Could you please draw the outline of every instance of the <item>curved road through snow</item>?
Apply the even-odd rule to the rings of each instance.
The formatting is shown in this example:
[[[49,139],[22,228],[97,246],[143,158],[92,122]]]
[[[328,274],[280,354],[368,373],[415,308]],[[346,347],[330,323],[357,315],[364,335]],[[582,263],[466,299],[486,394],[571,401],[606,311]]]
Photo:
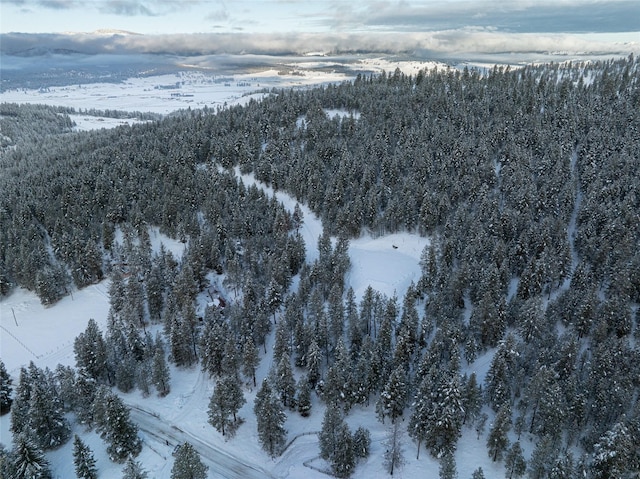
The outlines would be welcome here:
[[[249,463],[217,447],[165,420],[156,414],[134,405],[129,405],[131,418],[137,425],[140,431],[149,437],[153,438],[163,445],[168,444],[172,449],[176,446],[188,441],[200,455],[204,463],[209,466],[209,474],[226,479],[253,479],[276,478],[270,472],[257,465]],[[161,452],[155,451],[161,456]]]

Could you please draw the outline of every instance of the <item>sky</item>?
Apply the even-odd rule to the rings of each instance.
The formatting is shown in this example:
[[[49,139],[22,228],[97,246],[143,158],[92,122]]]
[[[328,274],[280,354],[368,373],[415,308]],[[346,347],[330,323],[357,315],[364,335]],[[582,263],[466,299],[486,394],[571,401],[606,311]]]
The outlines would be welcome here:
[[[2,52],[15,48],[17,39],[33,38],[33,34],[49,34],[46,40],[55,44],[63,33],[75,32],[75,42],[88,48],[105,39],[105,31],[131,32],[142,35],[122,35],[108,47],[113,51],[132,48],[144,52],[178,50],[193,53],[245,52],[249,50],[311,50],[312,44],[326,50],[385,49],[391,51],[424,50],[476,50],[501,51],[525,49],[558,49],[606,51],[618,49],[637,50],[640,43],[640,3],[636,0],[481,0],[364,1],[360,0],[114,0],[1,0],[0,5]],[[98,31],[102,35],[86,35]]]

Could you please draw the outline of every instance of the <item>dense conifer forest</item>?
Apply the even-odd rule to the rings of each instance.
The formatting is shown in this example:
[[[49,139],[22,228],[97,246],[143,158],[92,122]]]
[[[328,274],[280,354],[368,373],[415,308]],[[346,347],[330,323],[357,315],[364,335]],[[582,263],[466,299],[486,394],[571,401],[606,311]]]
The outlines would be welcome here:
[[[187,111],[143,124],[82,133],[71,132],[72,121],[64,110],[2,104],[2,152],[0,158],[0,295],[8,295],[18,285],[36,292],[43,304],[52,304],[74,290],[111,277],[109,325],[103,333],[92,321],[75,343],[76,368],[24,368],[13,387],[3,375],[3,409],[10,407],[15,450],[2,452],[4,468],[71,439],[66,411],[103,434],[113,461],[131,461],[141,448],[132,424],[112,388],[170,393],[166,359],[184,368],[197,365],[218,381],[209,409],[210,424],[225,436],[240,427],[235,414],[244,403],[240,377],[260,388],[254,407],[261,444],[274,457],[283,449],[283,417],[310,414],[309,394],[317,394],[327,406],[320,438],[320,453],[338,477],[349,477],[369,448],[368,430],[349,431],[343,419],[355,405],[373,405],[380,421],[403,421],[417,450],[441,459],[440,477],[454,477],[453,453],[463,428],[488,429],[487,453],[496,461],[504,461],[509,477],[552,478],[633,478],[640,474],[640,324],[640,62],[632,57],[621,60],[488,69],[443,69],[406,76],[399,71],[306,90],[276,90],[243,106]],[[367,231],[375,236],[403,230],[430,237],[421,259],[422,277],[402,298],[385,296],[371,288],[358,300],[346,285],[349,240]],[[319,258],[309,265],[299,227],[303,218],[257,188],[238,181],[236,168],[306,204],[322,219],[325,231],[318,241]],[[222,310],[210,307],[199,321],[194,302],[212,274],[223,275],[225,285],[238,299]],[[187,244],[183,259],[150,248],[150,226]],[[465,371],[486,351],[495,351],[484,383]],[[535,450],[525,459],[519,442],[509,443],[508,432],[534,437]],[[256,364],[268,353],[278,366],[268,378],[255,378]],[[392,469],[398,456],[391,436],[387,462]],[[163,334],[152,337],[145,328],[149,324],[163,324]],[[275,334],[274,351],[266,351],[266,337]]]

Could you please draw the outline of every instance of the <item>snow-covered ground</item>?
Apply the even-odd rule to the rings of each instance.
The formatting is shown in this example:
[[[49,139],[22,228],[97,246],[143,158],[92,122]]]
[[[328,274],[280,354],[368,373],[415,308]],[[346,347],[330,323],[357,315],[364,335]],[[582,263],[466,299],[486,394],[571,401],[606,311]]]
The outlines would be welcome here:
[[[434,62],[414,61],[398,61],[382,58],[364,58],[357,62],[332,65],[322,61],[313,61],[283,65],[282,69],[266,68],[256,71],[244,71],[240,69],[234,74],[218,74],[214,71],[197,71],[187,70],[174,73],[154,76],[134,77],[119,83],[95,83],[34,89],[18,89],[3,91],[0,95],[0,102],[39,104],[70,107],[77,109],[118,110],[132,112],[138,111],[165,114],[181,109],[214,108],[243,103],[255,96],[257,91],[274,88],[301,87],[340,82],[353,79],[357,71],[392,72],[397,68],[407,74],[415,75],[422,68],[430,69],[442,65]],[[81,118],[79,123],[74,116],[79,129],[110,127],[118,124],[107,118],[95,124]]]
[[[122,395],[139,427],[145,446],[139,458],[152,478],[169,478],[172,464],[171,454],[176,444],[188,440],[194,445],[210,468],[209,477],[237,477],[326,478],[324,474],[307,466],[322,467],[315,432],[320,430],[323,416],[323,406],[316,397],[311,416],[305,420],[292,411],[286,424],[290,445],[281,457],[271,460],[259,446],[255,421],[252,411],[256,388],[245,386],[246,404],[238,414],[245,420],[232,440],[224,438],[207,423],[207,409],[214,383],[197,368],[176,370],[172,367],[171,392],[165,399],[152,396],[145,398],[138,392]],[[32,293],[19,289],[0,303],[2,333],[0,343],[3,361],[16,381],[19,367],[32,361],[40,367],[55,368],[56,364],[74,365],[73,340],[85,328],[89,318],[94,318],[104,331],[108,307],[108,279],[100,283],[75,292],[52,307],[44,308]],[[352,241],[349,250],[353,266],[347,277],[348,284],[359,294],[369,285],[388,295],[396,294],[401,298],[410,282],[419,280],[419,257],[427,239],[408,233],[400,233],[375,239],[364,237]],[[353,431],[361,425],[370,430],[372,438],[371,456],[359,465],[353,478],[386,477],[383,464],[387,428],[376,419],[372,404],[369,408],[354,407],[346,419]],[[486,453],[484,436],[477,440],[475,430],[465,429],[456,455],[460,477],[468,477],[480,465],[488,477],[501,477],[504,473],[500,464],[493,463]],[[437,477],[439,464],[423,450],[416,460],[416,445],[405,435],[404,442],[404,456],[406,463],[395,475],[402,478]],[[106,457],[106,446],[95,433],[75,427],[74,433],[78,433],[94,452],[101,477],[119,477],[122,466],[113,463]],[[61,448],[48,454],[57,478],[73,477],[71,441]],[[302,229],[311,259],[317,256],[317,239],[322,231],[321,222],[302,204],[305,224]],[[155,248],[161,243],[179,255],[182,244],[161,236],[154,228],[150,234]],[[0,418],[0,442],[10,444],[9,415]],[[262,359],[257,375],[260,379],[266,376],[271,366],[271,358],[269,354]],[[490,354],[477,360],[474,369],[480,368],[479,376],[483,377],[490,362]],[[282,192],[276,192],[277,198],[292,210],[297,202]],[[256,182],[252,176],[243,174],[242,179],[246,184],[258,184],[272,195],[271,189]]]
[[[122,395],[139,427],[145,447],[138,458],[153,479],[169,478],[173,461],[171,454],[176,444],[188,440],[194,445],[209,468],[209,477],[266,477],[315,479],[328,477],[310,466],[322,468],[315,431],[320,431],[324,407],[315,396],[311,417],[303,418],[291,411],[287,424],[289,445],[281,457],[272,459],[260,448],[252,409],[256,389],[246,385],[245,392],[246,404],[238,414],[244,421],[233,439],[223,438],[207,421],[207,409],[214,383],[197,368],[179,370],[171,368],[171,392],[166,398],[143,397],[137,392]],[[272,70],[259,73],[244,74],[216,83],[215,77],[197,73],[131,79],[122,84],[96,84],[35,90],[15,90],[0,94],[1,102],[40,103],[86,109],[90,108],[165,113],[182,108],[216,107],[249,100],[258,88],[308,85],[349,79],[345,74],[316,72],[303,75],[282,75]],[[86,328],[89,318],[94,318],[104,332],[107,317],[109,280],[79,290],[49,308],[43,307],[33,293],[18,289],[0,302],[0,355],[16,384],[19,367],[32,361],[39,367],[55,368],[57,364],[74,365],[73,339]],[[419,258],[428,240],[408,232],[377,238],[366,236],[351,241],[349,251],[352,265],[346,280],[359,298],[369,285],[388,296],[402,298],[411,281],[417,282],[420,274]],[[371,456],[357,466],[354,478],[389,477],[382,466],[388,427],[377,421],[373,404],[368,408],[354,407],[346,419],[353,431],[360,425],[370,430],[372,439]],[[459,477],[468,478],[476,468],[482,467],[487,478],[504,477],[502,464],[493,463],[486,453],[486,436],[477,437],[473,429],[464,429],[456,455]],[[393,476],[407,479],[438,476],[439,464],[423,449],[417,461],[415,444],[405,435],[403,442],[405,464]],[[74,426],[74,430],[94,452],[100,477],[111,478],[121,477],[122,466],[108,460],[105,444],[96,434]],[[305,205],[301,205],[305,222],[301,230],[307,247],[307,261],[317,258],[317,241],[322,231],[322,223]],[[74,478],[71,440],[66,445],[47,454],[57,478]],[[393,72],[397,66],[406,73],[415,74],[420,68],[435,66],[419,62],[394,63],[382,59],[370,61],[370,67]],[[78,130],[116,126],[124,121],[74,115]],[[240,175],[245,184],[257,184],[292,211],[297,201],[280,191],[276,192],[255,180],[252,175]],[[154,228],[150,237],[156,250],[161,242],[179,258],[185,245],[160,235]],[[483,378],[491,360],[491,352],[479,358],[469,369]],[[9,415],[0,417],[0,442],[10,447]],[[263,356],[257,375],[260,379],[266,376],[271,366],[271,356]]]

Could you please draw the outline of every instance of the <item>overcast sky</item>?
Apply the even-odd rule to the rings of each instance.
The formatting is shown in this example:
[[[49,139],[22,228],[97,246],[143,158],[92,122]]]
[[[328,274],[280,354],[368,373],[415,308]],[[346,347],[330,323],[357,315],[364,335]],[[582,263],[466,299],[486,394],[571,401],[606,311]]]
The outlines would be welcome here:
[[[489,51],[570,49],[637,50],[640,43],[640,0],[425,0],[419,1],[303,0],[0,0],[0,24],[4,52],[28,36],[5,35],[10,32],[36,33],[92,32],[106,29],[128,31],[145,35],[137,38],[120,38],[107,42],[111,51],[130,48],[139,51],[195,51],[199,48],[206,52],[261,50],[296,50],[300,51],[337,49],[438,50],[485,50]],[[76,45],[98,45],[92,36],[75,36]],[[59,34],[42,37],[53,44],[62,41]]]

